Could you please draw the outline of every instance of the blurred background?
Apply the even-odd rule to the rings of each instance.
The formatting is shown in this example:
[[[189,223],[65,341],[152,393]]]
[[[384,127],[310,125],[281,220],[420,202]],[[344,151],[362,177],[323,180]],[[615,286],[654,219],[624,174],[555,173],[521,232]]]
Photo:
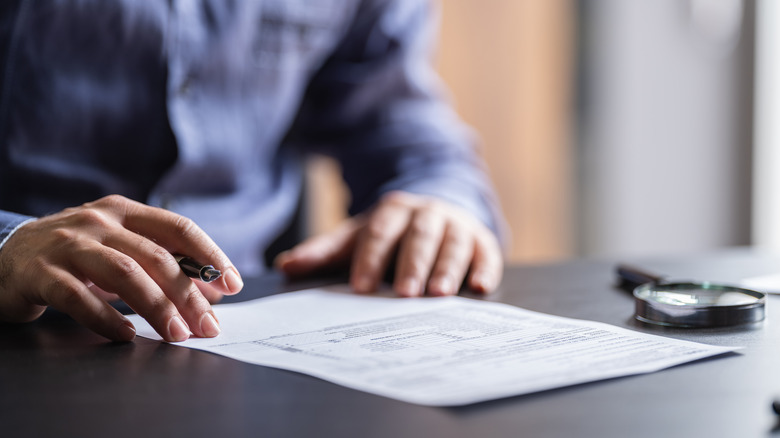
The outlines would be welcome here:
[[[631,256],[704,251],[715,248],[750,244],[780,249],[780,105],[780,2],[773,0],[483,0],[442,0],[440,48],[435,61],[460,115],[480,133],[482,150],[514,236],[508,254],[510,262],[543,262],[582,256]],[[333,162],[317,158],[310,162],[311,231],[328,231],[342,216],[346,198]]]

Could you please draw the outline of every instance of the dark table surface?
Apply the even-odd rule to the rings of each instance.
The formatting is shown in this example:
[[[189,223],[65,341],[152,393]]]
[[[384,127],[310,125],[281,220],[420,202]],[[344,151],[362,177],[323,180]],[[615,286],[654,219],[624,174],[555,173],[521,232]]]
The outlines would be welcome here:
[[[633,299],[613,285],[615,260],[578,260],[558,264],[508,267],[501,289],[489,298],[541,312],[599,321],[644,332],[718,345],[745,347],[737,354],[701,361],[650,374],[609,380],[455,408],[422,407],[344,388],[306,375],[249,364],[203,352],[138,338],[134,343],[111,343],[83,328],[64,315],[49,310],[38,322],[19,325],[0,325],[0,437],[33,436],[125,436],[142,437],[251,436],[468,437],[511,436],[544,437],[751,437],[772,435],[778,423],[770,404],[780,393],[780,324],[774,314],[780,310],[780,296],[769,296],[766,321],[752,326],[724,329],[665,329],[642,324],[633,319]],[[703,255],[623,260],[679,278],[733,281],[749,276],[780,272],[780,257],[745,248]],[[233,300],[256,298],[270,294],[320,285],[325,281],[286,283],[277,276],[246,280],[246,289]]]

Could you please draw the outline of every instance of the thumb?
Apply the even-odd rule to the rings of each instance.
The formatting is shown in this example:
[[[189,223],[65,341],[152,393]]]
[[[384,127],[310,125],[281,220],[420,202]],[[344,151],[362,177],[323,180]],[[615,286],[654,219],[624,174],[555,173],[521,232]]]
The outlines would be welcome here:
[[[310,238],[289,250],[278,255],[274,262],[275,267],[288,276],[298,276],[311,274],[315,272],[339,267],[347,264],[353,252],[360,225],[360,219],[350,218],[339,225],[334,231]]]

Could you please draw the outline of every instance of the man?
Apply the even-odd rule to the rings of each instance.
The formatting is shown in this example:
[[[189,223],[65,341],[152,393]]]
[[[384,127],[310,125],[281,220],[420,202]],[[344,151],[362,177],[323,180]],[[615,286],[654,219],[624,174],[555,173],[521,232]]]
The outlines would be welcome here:
[[[502,260],[496,235],[502,223],[491,189],[467,132],[441,98],[437,80],[427,62],[433,34],[434,5],[424,0],[276,0],[233,2],[214,0],[139,1],[135,0],[5,1],[0,8],[2,90],[0,109],[0,320],[33,321],[49,304],[109,339],[128,342],[136,335],[133,326],[105,301],[119,296],[169,341],[182,341],[190,335],[215,337],[220,329],[209,304],[243,287],[239,270],[252,276],[263,271],[263,253],[294,214],[301,189],[301,156],[314,152],[336,157],[352,194],[351,218],[332,233],[308,240],[277,258],[276,266],[287,274],[304,274],[349,263],[351,287],[362,294],[375,290],[389,265],[395,262],[394,290],[401,296],[456,294],[462,282],[477,292],[491,292],[501,280]],[[215,283],[193,282],[181,272],[172,254],[186,255],[226,273]]]

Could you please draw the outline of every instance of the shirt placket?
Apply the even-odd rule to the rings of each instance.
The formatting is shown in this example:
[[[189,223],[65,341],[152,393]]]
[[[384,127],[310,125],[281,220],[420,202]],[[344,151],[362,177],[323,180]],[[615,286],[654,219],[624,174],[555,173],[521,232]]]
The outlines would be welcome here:
[[[169,122],[176,140],[177,160],[170,172],[187,174],[187,163],[190,162],[196,146],[193,141],[197,136],[196,128],[197,124],[193,122],[192,116],[196,110],[192,104],[194,83],[193,66],[198,33],[202,31],[202,25],[199,21],[197,11],[199,0],[170,0],[168,23],[165,35],[165,53],[167,57],[167,97],[166,101]],[[163,178],[161,183],[151,194],[149,203],[168,209],[175,209],[176,193],[166,184],[167,178]]]

